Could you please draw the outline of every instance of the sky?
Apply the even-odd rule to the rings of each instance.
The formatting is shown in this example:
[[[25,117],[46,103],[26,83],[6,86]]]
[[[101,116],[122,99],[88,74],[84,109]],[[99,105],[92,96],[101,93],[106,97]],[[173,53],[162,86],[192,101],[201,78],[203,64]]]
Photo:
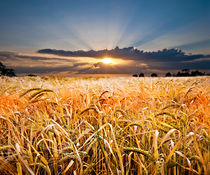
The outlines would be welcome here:
[[[206,72],[210,72],[210,0],[32,0],[0,0],[0,61],[7,66],[13,68],[17,74],[54,74],[58,75],[89,74],[131,74],[143,72],[148,74],[154,72],[161,74],[169,71],[175,72],[181,69],[186,69],[201,70]]]

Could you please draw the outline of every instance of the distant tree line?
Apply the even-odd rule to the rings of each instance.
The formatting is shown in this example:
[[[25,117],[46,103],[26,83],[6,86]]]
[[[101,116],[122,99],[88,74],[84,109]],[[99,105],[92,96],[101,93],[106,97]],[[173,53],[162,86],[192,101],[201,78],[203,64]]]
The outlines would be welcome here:
[[[0,62],[0,76],[3,76],[1,75],[6,76],[7,76],[11,77],[16,76],[16,75],[13,69],[8,68]]]
[[[182,70],[175,74],[171,74],[173,73],[167,72],[165,75],[165,77],[181,77],[196,76],[208,76],[209,74],[204,73],[206,72],[201,72],[197,70],[189,72],[191,71],[188,69],[182,69]],[[137,74],[133,74],[133,77],[144,77],[144,73],[140,73],[139,75]],[[158,75],[155,73],[153,73],[149,76],[153,77],[157,77]]]

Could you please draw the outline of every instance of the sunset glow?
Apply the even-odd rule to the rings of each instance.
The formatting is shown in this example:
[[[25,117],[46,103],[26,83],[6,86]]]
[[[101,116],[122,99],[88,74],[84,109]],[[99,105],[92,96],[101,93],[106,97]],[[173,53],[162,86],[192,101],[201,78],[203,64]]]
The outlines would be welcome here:
[[[113,62],[111,58],[104,58],[102,61],[103,63],[108,64],[113,64]]]

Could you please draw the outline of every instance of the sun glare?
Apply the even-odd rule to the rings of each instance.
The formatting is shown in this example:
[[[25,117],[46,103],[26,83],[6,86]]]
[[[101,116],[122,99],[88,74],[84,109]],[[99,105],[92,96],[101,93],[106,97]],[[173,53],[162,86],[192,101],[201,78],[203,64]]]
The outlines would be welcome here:
[[[112,64],[113,63],[111,58],[104,58],[102,61],[103,63],[108,64]]]
[[[101,59],[101,62],[108,65],[115,65],[124,64],[125,62],[125,60],[118,58],[104,57],[105,58]]]

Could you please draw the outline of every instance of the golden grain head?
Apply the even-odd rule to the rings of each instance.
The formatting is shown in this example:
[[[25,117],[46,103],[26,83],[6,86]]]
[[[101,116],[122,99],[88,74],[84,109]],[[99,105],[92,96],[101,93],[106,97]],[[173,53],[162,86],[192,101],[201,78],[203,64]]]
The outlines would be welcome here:
[[[8,79],[0,78],[0,174],[115,174],[209,174],[209,169],[210,118],[209,114],[210,90],[210,77],[182,78],[141,78],[136,79],[132,78],[72,78],[38,77],[31,79],[27,77]]]

